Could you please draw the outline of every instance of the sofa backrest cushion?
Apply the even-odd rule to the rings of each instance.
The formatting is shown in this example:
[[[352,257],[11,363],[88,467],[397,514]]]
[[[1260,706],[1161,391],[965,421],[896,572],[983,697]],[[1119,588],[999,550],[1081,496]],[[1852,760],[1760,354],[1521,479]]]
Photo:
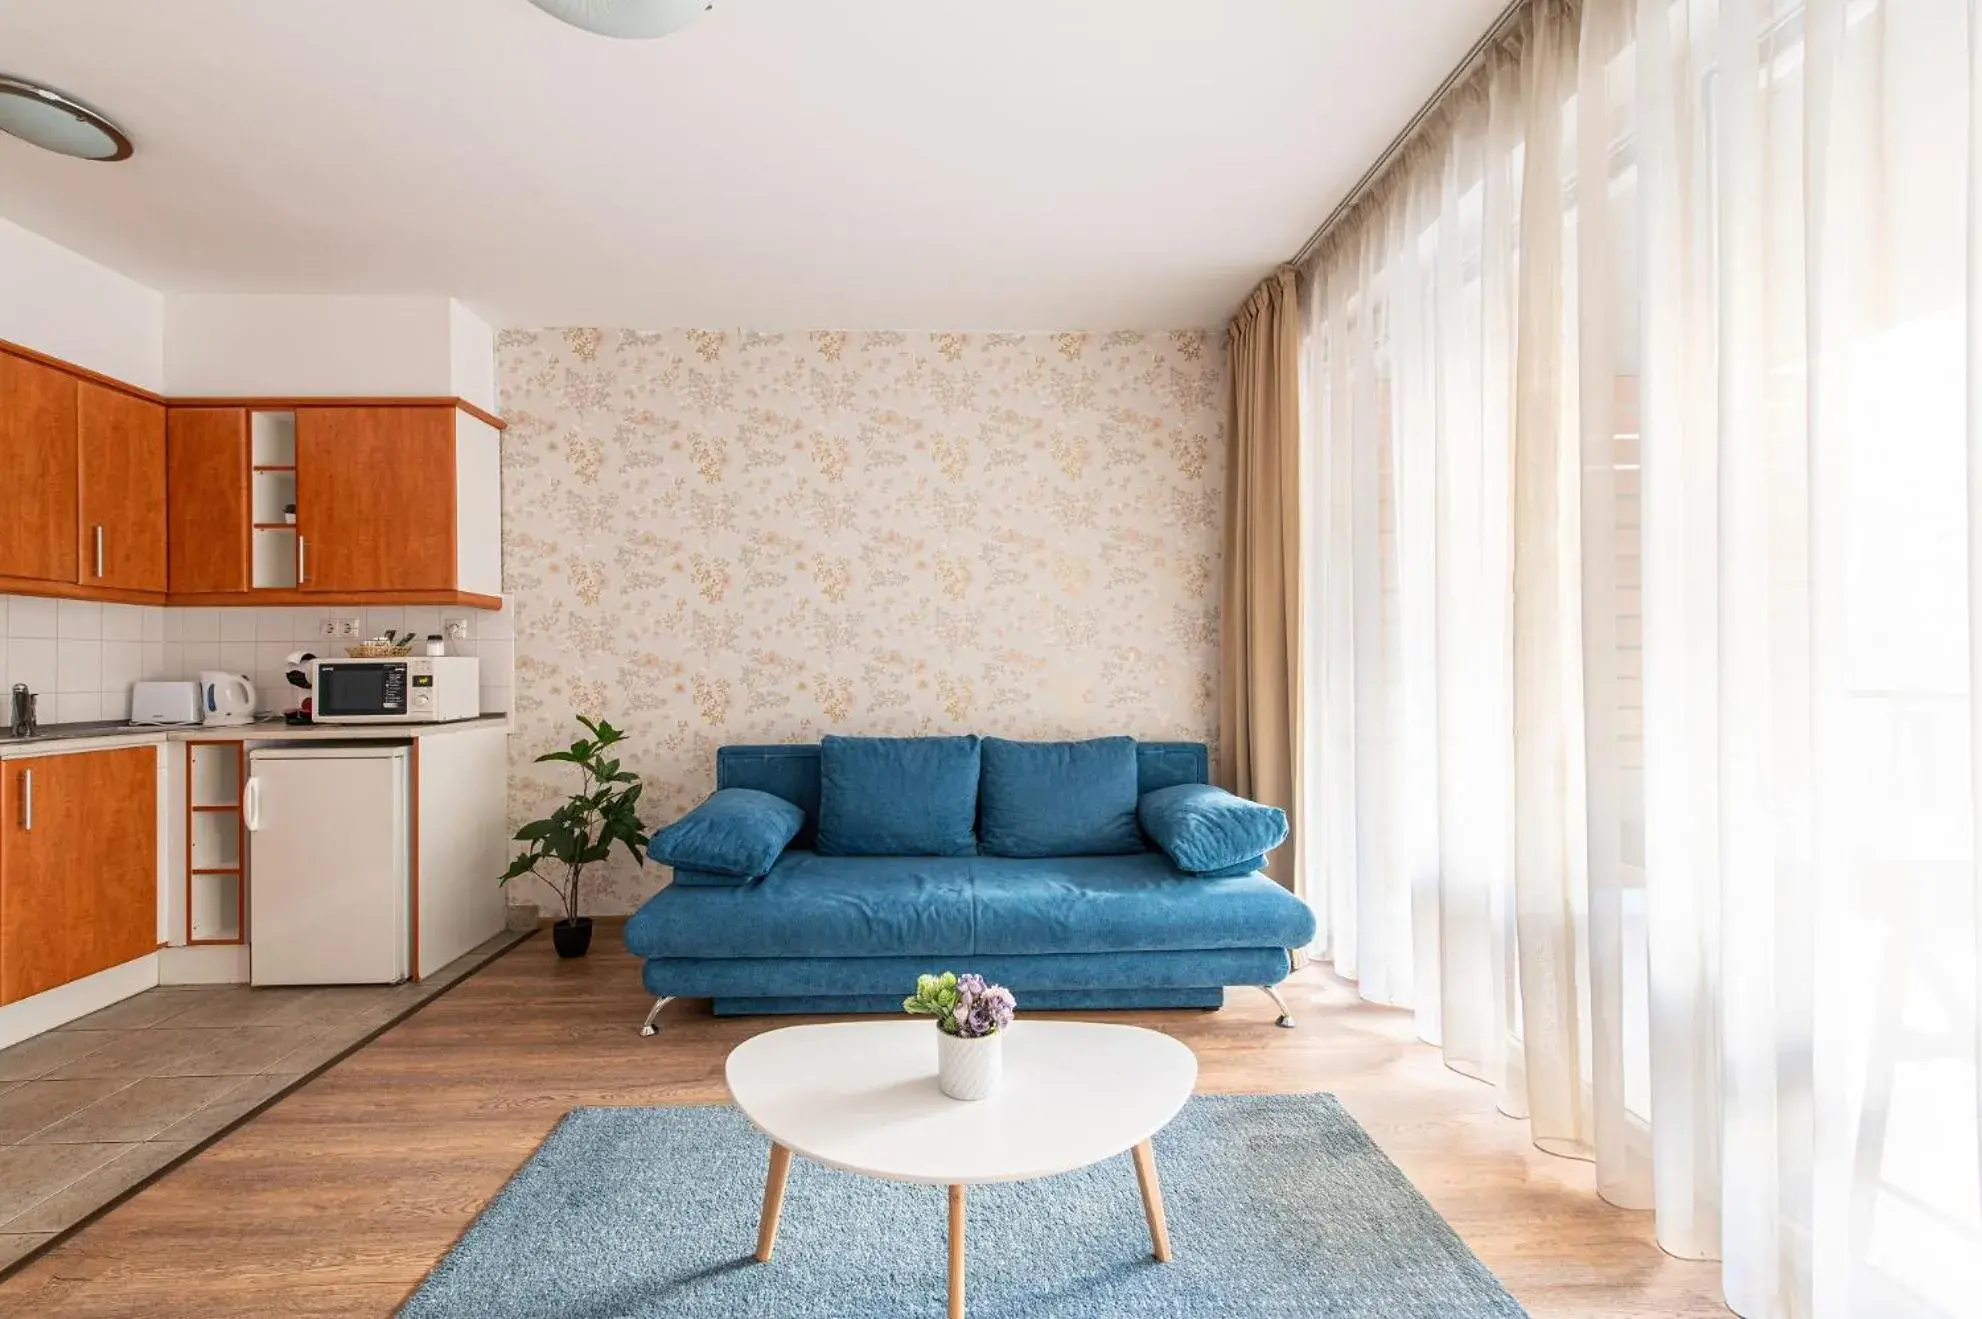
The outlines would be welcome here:
[[[1116,855],[1145,850],[1137,822],[1138,770],[1134,738],[1119,737],[1057,742],[1027,742],[988,737],[983,740],[979,804],[980,848],[987,855],[1022,858]]]
[[[738,744],[719,747],[716,762],[716,787],[748,787],[768,792],[800,806],[807,818],[789,848],[810,850],[814,845],[819,817],[821,748],[815,743],[796,744]],[[1209,782],[1208,751],[1204,743],[1137,741],[1138,791],[1144,793],[1184,783]]]
[[[857,856],[965,856],[977,853],[976,822],[980,770],[980,740],[975,736],[903,738],[828,737],[822,741],[818,827],[815,848],[822,855]]]

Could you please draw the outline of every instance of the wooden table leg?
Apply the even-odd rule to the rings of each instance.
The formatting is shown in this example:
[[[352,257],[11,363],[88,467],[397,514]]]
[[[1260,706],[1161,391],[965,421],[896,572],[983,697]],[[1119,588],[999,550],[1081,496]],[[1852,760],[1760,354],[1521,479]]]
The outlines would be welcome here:
[[[965,1247],[966,1189],[963,1184],[949,1186],[949,1232],[948,1319],[965,1319]]]
[[[1151,1143],[1146,1140],[1133,1147],[1133,1158],[1144,1205],[1155,1257],[1160,1262],[1169,1262],[1172,1258],[1160,1185]]]
[[[760,1262],[771,1261],[775,1243],[791,1158],[791,1150],[773,1142],[771,1147],[762,1208],[756,1258]]]

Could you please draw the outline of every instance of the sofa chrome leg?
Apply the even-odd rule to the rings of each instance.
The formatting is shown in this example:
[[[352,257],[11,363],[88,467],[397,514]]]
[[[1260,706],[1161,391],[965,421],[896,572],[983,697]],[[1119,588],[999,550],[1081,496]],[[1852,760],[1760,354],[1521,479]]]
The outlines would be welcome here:
[[[1261,990],[1268,996],[1279,1009],[1280,1013],[1275,1024],[1282,1028],[1294,1028],[1295,1022],[1286,1002],[1275,986],[1260,986]]]
[[[661,1011],[667,1004],[673,1001],[674,996],[663,996],[656,999],[646,1017],[640,1032],[643,1037],[652,1037],[658,1033],[659,1028],[656,1022]]]

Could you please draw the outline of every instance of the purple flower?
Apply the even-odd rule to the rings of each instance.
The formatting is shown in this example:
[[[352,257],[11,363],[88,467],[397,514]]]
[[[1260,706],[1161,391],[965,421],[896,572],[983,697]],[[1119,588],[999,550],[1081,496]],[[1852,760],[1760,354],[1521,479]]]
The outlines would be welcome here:
[[[993,1034],[1009,1025],[1015,1016],[1015,998],[1004,986],[987,984],[981,976],[972,972],[957,976],[956,986],[957,1000],[953,1017],[956,1035],[967,1038],[979,1038]]]

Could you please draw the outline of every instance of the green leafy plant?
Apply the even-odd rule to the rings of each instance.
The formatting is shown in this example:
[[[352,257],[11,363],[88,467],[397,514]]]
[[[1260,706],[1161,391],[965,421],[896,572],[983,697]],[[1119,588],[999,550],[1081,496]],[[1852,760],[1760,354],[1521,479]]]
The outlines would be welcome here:
[[[918,977],[916,993],[904,999],[903,1010],[910,1015],[928,1015],[935,1018],[939,1028],[950,1034],[956,1034],[955,1011],[958,1003],[957,976],[954,972],[945,971],[939,975],[925,974]]]
[[[513,837],[528,846],[518,853],[499,882],[506,886],[509,881],[527,873],[557,893],[565,908],[567,923],[578,918],[581,877],[586,866],[606,861],[615,843],[622,845],[637,863],[644,865],[648,831],[636,812],[643,787],[637,775],[621,767],[620,761],[607,753],[627,736],[604,719],[595,722],[581,715],[577,720],[589,733],[565,749],[537,756],[536,763],[567,763],[579,768],[582,787],[546,817],[524,824]],[[549,867],[549,876],[539,866]]]

